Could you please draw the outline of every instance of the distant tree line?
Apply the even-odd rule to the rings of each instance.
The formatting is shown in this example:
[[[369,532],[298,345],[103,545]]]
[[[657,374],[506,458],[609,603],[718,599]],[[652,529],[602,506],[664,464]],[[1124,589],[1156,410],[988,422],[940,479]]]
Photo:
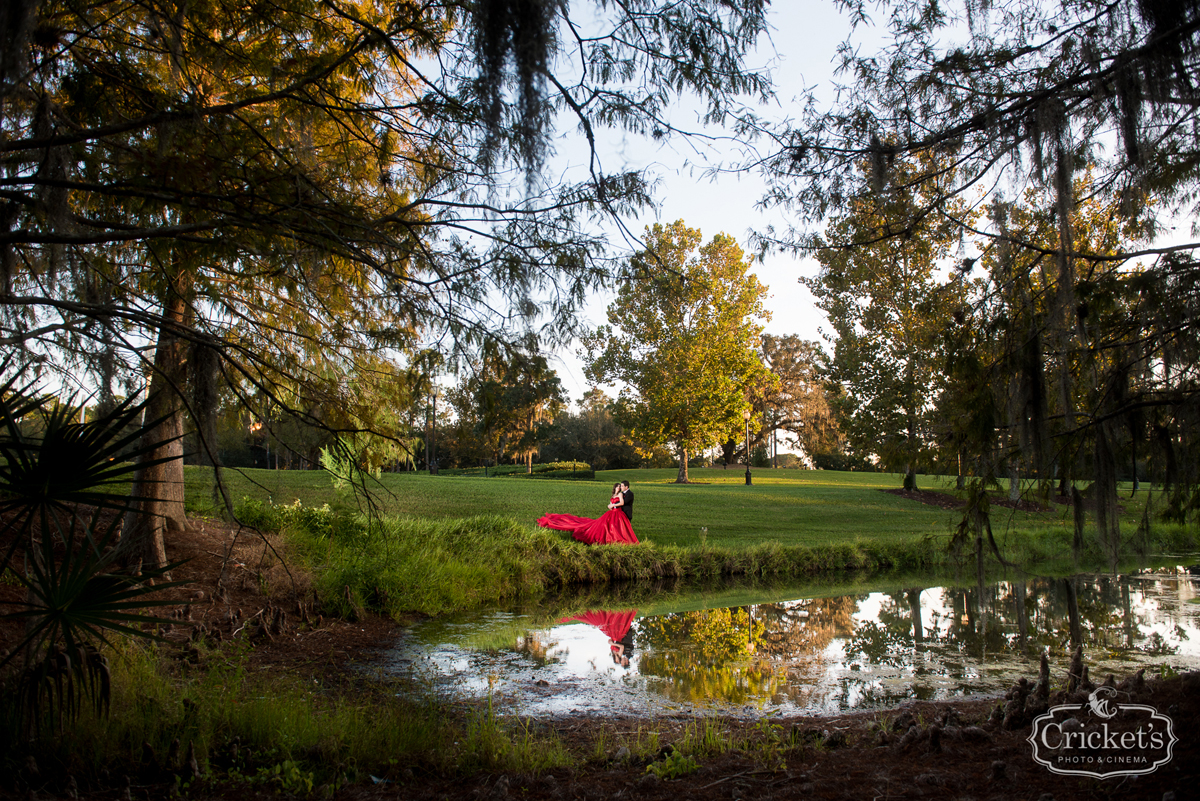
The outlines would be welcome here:
[[[535,463],[580,461],[597,470],[678,466],[676,451],[669,447],[640,445],[619,421],[616,401],[594,387],[574,405],[568,404],[557,377],[539,356],[522,364],[534,368],[539,380],[517,365],[510,365],[490,379],[473,378],[425,397],[421,402],[387,412],[397,420],[397,437],[348,433],[344,445],[363,468],[397,472],[447,468],[524,464],[528,470]],[[226,392],[217,414],[215,456],[225,468],[320,469],[323,450],[334,447],[338,433],[309,421],[327,414],[320,404],[309,404],[303,417],[282,406],[259,415],[247,411],[232,392]],[[840,441],[828,432],[837,431],[826,406],[815,363],[802,371],[814,381],[794,390],[795,403],[784,402],[783,391],[754,401],[772,411],[752,431],[751,464],[756,467],[815,465],[842,470],[851,458],[838,450],[805,450],[806,460],[787,452],[774,454],[766,445],[773,434],[786,441],[784,447],[820,445],[824,435],[836,449]],[[691,457],[690,465],[743,464],[746,448],[741,440],[735,446],[710,448]],[[192,430],[184,440],[188,464],[203,464],[208,458]],[[816,343],[803,342],[805,359],[819,353]]]

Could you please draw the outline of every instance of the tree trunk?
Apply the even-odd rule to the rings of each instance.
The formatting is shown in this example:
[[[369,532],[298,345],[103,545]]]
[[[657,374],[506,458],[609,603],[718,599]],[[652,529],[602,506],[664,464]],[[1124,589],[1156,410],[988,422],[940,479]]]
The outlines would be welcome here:
[[[1132,488],[1131,497],[1135,496],[1139,489],[1139,481],[1137,471],[1138,467],[1137,462],[1137,435],[1135,431],[1131,439],[1131,457],[1132,479]]]
[[[922,590],[918,588],[904,590],[910,607],[912,620],[914,641],[915,645],[920,646],[923,644],[923,625],[920,598]]]
[[[1018,624],[1018,641],[1021,647],[1022,653],[1028,637],[1028,621],[1025,610],[1026,583],[1022,581],[1014,583],[1014,596],[1016,604],[1016,612]]]
[[[686,447],[680,446],[678,450],[679,460],[679,468],[677,478],[675,483],[689,483],[688,472],[688,451]]]
[[[1078,604],[1077,591],[1074,577],[1061,579],[1065,590],[1071,646],[1075,647],[1081,645],[1083,636]]]
[[[123,562],[130,567],[164,567],[167,563],[165,542],[168,535],[185,529],[183,462],[183,405],[181,393],[186,375],[187,347],[170,330],[160,330],[144,419],[141,447],[150,449],[141,454],[130,495],[134,508],[125,514],[119,543],[124,553]],[[165,305],[165,317],[169,322],[182,323],[186,312],[185,303],[178,293],[171,293]],[[158,459],[169,459],[163,463],[146,465]]]

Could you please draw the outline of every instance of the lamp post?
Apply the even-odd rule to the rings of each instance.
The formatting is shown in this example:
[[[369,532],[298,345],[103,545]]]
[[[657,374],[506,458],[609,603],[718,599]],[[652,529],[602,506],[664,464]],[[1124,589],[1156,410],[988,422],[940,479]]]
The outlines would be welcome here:
[[[745,482],[746,485],[752,485],[752,480],[750,466],[750,444],[749,440],[750,432],[750,421],[751,413],[749,409],[743,411],[743,416],[745,423],[745,461],[746,465]]]
[[[435,387],[431,390],[432,408],[431,424],[430,428],[431,434],[430,441],[427,451],[427,461],[430,475],[437,475],[438,470],[437,465],[436,449],[437,445],[436,440],[436,412],[437,388]]]

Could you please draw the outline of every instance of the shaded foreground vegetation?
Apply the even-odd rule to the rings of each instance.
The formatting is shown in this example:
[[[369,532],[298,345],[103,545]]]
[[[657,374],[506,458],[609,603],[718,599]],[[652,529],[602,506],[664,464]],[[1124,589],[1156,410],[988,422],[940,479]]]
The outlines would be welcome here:
[[[261,539],[235,525],[198,519],[193,561],[191,586],[176,589],[159,628],[166,644],[119,642],[105,660],[112,688],[105,710],[83,705],[74,724],[31,733],[7,719],[1,732],[5,792],[95,793],[140,796],[239,796],[257,789],[297,797],[378,791],[453,797],[477,790],[559,798],[563,787],[634,786],[640,795],[672,794],[671,782],[688,782],[692,797],[728,793],[727,778],[760,774],[813,798],[817,766],[845,745],[862,746],[858,762],[874,764],[873,738],[890,737],[898,745],[897,712],[860,717],[839,745],[803,723],[764,719],[610,720],[600,724],[516,719],[491,702],[460,707],[432,697],[426,689],[383,679],[354,664],[369,657],[371,646],[395,635],[392,623],[371,613],[400,618],[415,611],[428,614],[541,593],[573,583],[604,584],[682,576],[718,580],[731,575],[788,578],[856,569],[930,571],[955,564],[946,547],[958,512],[880,493],[866,477],[832,474],[761,478],[748,513],[736,504],[735,484],[675,488],[653,484],[655,473],[633,474],[646,527],[662,525],[663,534],[638,547],[590,548],[494,511],[508,501],[518,508],[591,501],[597,487],[563,482],[514,483],[506,479],[427,479],[395,485],[380,503],[386,515],[362,514],[349,495],[336,493],[328,475],[307,473],[249,477],[293,480],[235,504],[238,519],[267,533]],[[1000,529],[1006,556],[1021,561],[1068,560],[1070,531],[1058,511],[1038,513],[1041,527]],[[808,492],[843,525],[819,536],[779,510],[795,509]],[[1149,551],[1191,543],[1182,527],[1154,526]],[[778,537],[739,537],[729,516],[778,529]],[[902,533],[862,525],[881,508],[895,508]],[[689,533],[678,527],[685,512],[713,523]],[[207,504],[208,490],[195,475],[193,507]],[[429,518],[406,513],[407,504],[430,504]],[[985,703],[972,712],[981,724],[991,712]],[[441,489],[451,500],[434,501]]]
[[[1002,700],[925,704],[820,718],[737,718],[714,714],[697,717],[525,719],[513,716],[494,699],[464,706],[434,699],[421,688],[377,676],[353,659],[370,651],[359,647],[349,660],[331,658],[335,648],[351,645],[345,633],[366,630],[377,639],[393,630],[375,617],[355,623],[295,619],[271,638],[248,625],[232,640],[189,620],[163,632],[175,643],[167,647],[125,644],[111,652],[113,695],[107,716],[86,709],[63,735],[15,742],[4,732],[0,796],[27,798],[31,789],[54,797],[147,798],[242,798],[258,793],[291,798],[592,798],[624,792],[640,798],[727,799],[736,787],[742,795],[827,799],[865,796],[881,783],[921,787],[925,798],[1009,798],[1049,791],[1059,798],[1157,798],[1196,779],[1196,741],[1180,742],[1173,764],[1139,781],[1120,783],[1054,776],[1030,761],[1026,729],[1004,726]],[[1196,719],[1200,697],[1194,676],[1150,681],[1138,697],[1170,710],[1181,732]],[[231,604],[246,604],[252,596],[231,582]],[[1050,691],[1062,692],[1068,677],[1055,675]],[[314,640],[331,649],[328,660],[312,649]],[[213,590],[218,571],[213,569],[204,588]],[[221,540],[196,542],[207,549]]]

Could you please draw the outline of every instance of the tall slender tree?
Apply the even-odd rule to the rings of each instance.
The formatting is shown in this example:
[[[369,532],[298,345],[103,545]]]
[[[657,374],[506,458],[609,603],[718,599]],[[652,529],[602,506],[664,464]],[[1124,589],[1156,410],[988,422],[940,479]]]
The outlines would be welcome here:
[[[935,346],[953,305],[935,275],[939,262],[950,257],[957,231],[945,217],[925,218],[898,236],[892,236],[891,226],[909,218],[922,199],[904,183],[905,169],[896,167],[897,180],[868,197],[859,198],[828,224],[826,239],[815,244],[822,271],[815,278],[803,279],[828,317],[833,350],[828,376],[841,390],[834,400],[839,425],[859,455],[876,454],[886,465],[903,469],[905,489],[916,489],[916,468],[930,441],[928,413],[932,410],[935,377],[941,365]]]

